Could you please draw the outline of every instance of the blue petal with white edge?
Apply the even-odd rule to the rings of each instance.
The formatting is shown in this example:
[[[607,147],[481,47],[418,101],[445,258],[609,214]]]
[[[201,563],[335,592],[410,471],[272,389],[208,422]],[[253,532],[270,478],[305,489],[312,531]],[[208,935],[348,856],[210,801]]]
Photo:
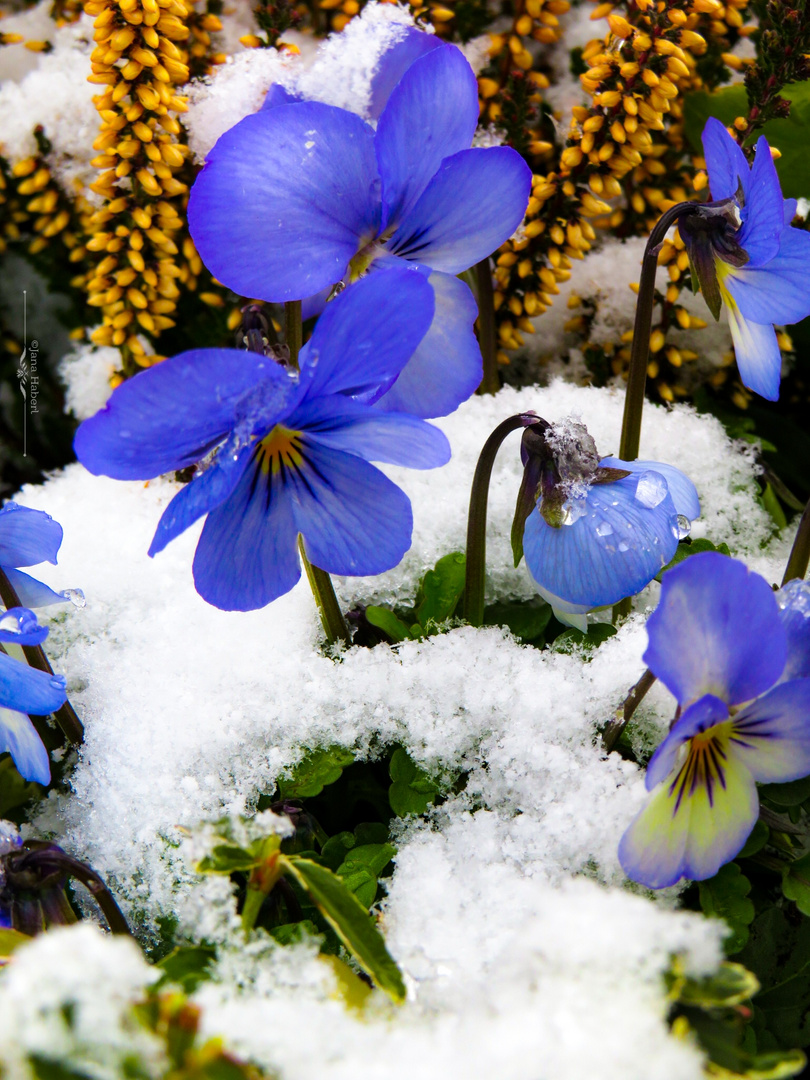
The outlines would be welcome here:
[[[757,143],[755,160],[749,175],[745,196],[745,219],[738,236],[738,242],[750,258],[746,265],[752,267],[762,266],[774,257],[779,249],[780,237],[784,229],[784,202],[776,169],[767,141],[763,135]]]
[[[758,323],[744,317],[733,298],[721,285],[721,292],[723,296],[740,376],[744,385],[767,400],[778,401],[781,376],[782,357],[773,325]]]
[[[646,789],[651,790],[668,777],[675,767],[679,750],[695,736],[705,733],[708,729],[728,719],[729,711],[726,703],[712,695],[706,695],[687,708],[672,726],[670,730],[649,761],[645,777]]]
[[[797,679],[779,685],[741,710],[734,716],[731,740],[736,752],[758,782],[787,782],[810,775],[810,679]]]
[[[451,274],[458,274],[486,257],[511,236],[523,220],[531,189],[531,173],[522,156],[507,146],[464,150],[445,159],[413,208],[401,221],[387,246],[392,253]]]
[[[380,192],[372,129],[355,114],[319,103],[301,102],[263,110],[240,121],[218,140],[191,191],[188,210],[190,231],[204,264],[221,282],[241,295],[279,302],[305,298],[342,278],[351,259],[360,248],[378,234],[380,222]]]
[[[250,460],[251,450],[246,448],[238,452],[233,451],[226,445],[214,462],[200,474],[196,476],[175,495],[161,517],[148,552],[152,558],[200,518],[222,504],[233,492]]]
[[[339,393],[350,395],[364,394],[397,377],[430,327],[434,312],[433,291],[424,275],[417,270],[406,268],[370,274],[345,290],[327,305],[316,325],[311,339],[300,352],[301,381],[309,401],[317,396]]]
[[[80,425],[73,444],[78,458],[90,472],[119,479],[148,479],[198,462],[231,431],[238,404],[265,378],[283,388],[284,401],[295,401],[298,391],[276,362],[256,354],[234,349],[202,349],[180,353],[120,384],[103,409]]]
[[[607,457],[600,460],[600,466],[622,469],[634,472],[654,471],[663,476],[666,482],[677,513],[686,517],[692,521],[700,516],[700,503],[696,488],[690,479],[682,471],[671,465],[653,461],[636,460],[631,462],[626,462],[614,457]]]
[[[370,102],[368,112],[370,119],[375,120],[379,118],[394,88],[411,65],[427,53],[437,48],[447,47],[443,41],[435,35],[427,33],[414,27],[408,27],[401,39],[384,53],[371,82]]]
[[[291,493],[281,474],[263,469],[261,450],[257,448],[231,497],[208,515],[194,556],[193,571],[196,590],[207,602],[221,609],[247,611],[263,607],[292,589],[299,579],[301,570],[297,552],[298,529],[294,520]]]
[[[792,324],[810,315],[810,290],[807,279],[807,268],[810,263],[810,233],[792,228],[783,229],[778,251],[770,261],[759,269],[745,267],[721,269],[723,284],[734,299],[740,311],[746,318],[759,323]]]
[[[12,658],[4,653],[0,653],[0,706],[14,710],[36,715],[47,715],[62,705],[66,701],[65,681],[63,677],[40,671]]]
[[[730,136],[721,122],[710,116],[703,130],[702,139],[712,199],[716,201],[736,196],[740,181],[747,188],[750,168],[743,152],[734,139]]]
[[[710,693],[730,705],[751,700],[771,687],[779,677],[786,663],[786,637],[772,590],[764,578],[748,570],[743,563],[718,553],[705,552],[690,557],[663,575],[660,602],[646,624],[649,641],[643,660],[652,671],[684,706]]]
[[[0,510],[0,566],[5,567],[33,566],[45,561],[55,564],[63,535],[62,527],[46,513],[10,502]]]
[[[446,464],[452,454],[446,435],[437,428],[412,415],[403,413],[384,413],[340,395],[333,395],[304,405],[287,420],[293,430],[305,429],[308,442],[313,441],[324,447],[360,457],[366,460],[399,465],[419,469],[430,469]]]
[[[48,635],[48,628],[39,626],[35,612],[23,607],[14,607],[0,613],[0,642],[13,643],[20,645],[40,645]]]
[[[375,147],[382,186],[383,207],[382,230],[397,225],[412,209],[445,158],[471,146],[479,116],[477,80],[469,64],[459,49],[451,46],[431,51],[410,66],[392,92],[379,120],[375,141]]]
[[[50,780],[50,767],[48,753],[28,716],[19,712],[0,707],[0,752],[9,752],[21,777],[25,780],[47,785]]]
[[[70,595],[66,592],[56,592],[44,583],[17,569],[5,567],[5,573],[15,592],[21,604],[28,608],[37,608],[50,606],[57,603],[65,603],[70,601]],[[80,590],[71,590],[74,596],[80,595]]]
[[[478,312],[476,301],[468,286],[455,276],[435,271],[427,278],[434,292],[435,312],[429,329],[391,389],[376,401],[377,408],[392,411],[408,412],[424,418],[440,417],[451,413],[474,393],[483,378],[483,363],[474,325]]]
[[[362,576],[378,574],[397,565],[411,544],[412,516],[410,503],[406,495],[376,468],[359,458],[324,448],[307,439],[304,443],[304,464],[290,476],[297,530],[303,535],[307,554],[313,564],[330,573],[341,575]]]
[[[619,861],[629,878],[654,889],[673,885],[681,879],[704,880],[714,876],[721,867],[739,852],[755,825],[759,811],[759,802],[754,781],[749,771],[730,753],[724,731],[716,739],[727,756],[725,761],[716,758],[723,772],[718,773],[706,755],[696,761],[691,759],[692,774],[679,774],[659,785],[623,835],[619,845]],[[709,783],[705,781],[707,763],[712,770]],[[703,775],[694,776],[702,765]],[[690,767],[688,758],[683,769]]]
[[[789,582],[776,593],[781,619],[787,635],[787,659],[780,681],[802,678],[810,678],[810,583],[803,580],[794,580]]]

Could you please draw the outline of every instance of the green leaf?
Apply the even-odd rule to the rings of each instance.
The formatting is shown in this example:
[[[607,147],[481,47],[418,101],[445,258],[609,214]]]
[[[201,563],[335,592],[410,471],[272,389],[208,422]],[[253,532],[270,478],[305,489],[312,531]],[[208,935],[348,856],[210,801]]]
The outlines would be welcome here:
[[[358,898],[369,909],[376,898],[378,886],[378,878],[396,853],[396,848],[390,843],[357,845],[349,850],[343,862],[336,871],[346,885]]]
[[[515,636],[525,642],[531,641],[539,637],[545,630],[551,618],[552,612],[550,605],[538,597],[520,603],[498,603],[486,607],[484,613],[484,625],[507,626]]]
[[[464,590],[466,561],[464,553],[454,552],[439,559],[434,569],[427,572],[422,580],[420,588],[421,601],[418,606],[416,616],[418,623],[427,630],[451,617]]]
[[[11,928],[0,928],[0,958],[5,958],[11,955],[16,949],[32,940],[30,936]]]
[[[344,769],[355,761],[353,753],[345,748],[336,746],[312,751],[294,768],[291,776],[278,782],[279,795],[283,798],[309,798],[319,795],[325,786],[335,783],[340,777]]]
[[[193,993],[199,984],[210,978],[211,968],[216,956],[216,950],[212,947],[200,945],[177,947],[155,966],[163,972],[157,986],[161,986],[167,983],[177,984],[187,993]]]
[[[282,945],[288,945],[297,944],[310,938],[319,938],[323,941],[323,934],[319,932],[314,922],[308,919],[302,919],[296,922],[282,924],[270,929],[271,936]]]
[[[747,942],[749,934],[748,928],[754,918],[755,912],[754,905],[748,897],[751,887],[749,880],[743,875],[738,865],[733,862],[723,866],[717,874],[712,878],[699,882],[699,893],[701,908],[707,915],[723,919],[729,926],[732,933],[725,943],[726,952],[731,955],[740,951]]]
[[[806,915],[810,915],[810,852],[783,869],[782,889],[785,897],[795,902],[799,910]]]
[[[778,529],[783,530],[787,525],[787,520],[783,509],[780,502],[773,489],[772,485],[768,481],[760,498],[762,504],[776,525]]]
[[[757,1014],[761,1015],[763,1024],[774,1040],[769,1044],[758,1036],[759,1045],[769,1048],[806,1047],[810,1042],[810,919],[788,919],[782,908],[769,906],[753,921],[749,942],[739,956],[739,961],[756,974],[763,987],[756,998]]]
[[[760,985],[755,975],[739,963],[724,961],[716,973],[701,979],[686,978],[678,993],[678,1000],[686,1004],[707,1008],[721,1006],[730,1007],[748,1000],[759,990]]]
[[[410,814],[423,814],[439,793],[439,788],[431,778],[412,761],[404,749],[398,748],[392,756],[389,766],[389,772],[393,782],[389,790],[389,801],[392,809],[399,818]]]
[[[221,844],[215,846],[209,855],[205,856],[197,865],[196,870],[201,873],[209,873],[230,874],[237,871],[248,871],[256,864],[256,855],[251,851],[232,844]]]
[[[370,605],[365,610],[365,614],[369,623],[381,630],[396,643],[411,639],[409,627],[389,609],[381,606]]]
[[[726,555],[730,555],[730,550],[724,542],[716,546],[709,540],[705,538],[692,539],[688,539],[680,542],[672,559],[656,576],[655,580],[660,582],[664,574],[689,556],[705,552],[712,551]]]
[[[803,197],[810,189],[810,157],[807,153],[807,146],[810,139],[810,83],[802,82],[785,88],[780,94],[791,102],[789,118],[770,121],[755,137],[765,134],[770,144],[780,149],[781,157],[775,162],[784,197]],[[685,128],[687,139],[697,153],[702,153],[701,132],[709,116],[713,116],[730,125],[736,117],[748,113],[747,96],[743,84],[737,84],[712,94],[701,91],[687,96],[685,100]]]
[[[349,831],[342,831],[329,838],[323,846],[318,861],[334,871],[344,862],[347,853],[356,843],[355,834]]]
[[[770,834],[770,828],[761,820],[757,820],[753,829],[744,846],[738,854],[737,858],[749,857],[757,853],[767,844]]]
[[[283,858],[284,870],[292,874],[303,889],[309,894],[323,916],[328,921],[350,953],[376,984],[396,1002],[404,1001],[406,992],[400,971],[387,949],[384,940],[375,923],[361,903],[336,874],[312,861],[293,856]]]
[[[765,798],[771,803],[780,807],[791,807],[800,805],[810,798],[810,776],[793,781],[779,784],[766,784],[759,787],[760,796]]]

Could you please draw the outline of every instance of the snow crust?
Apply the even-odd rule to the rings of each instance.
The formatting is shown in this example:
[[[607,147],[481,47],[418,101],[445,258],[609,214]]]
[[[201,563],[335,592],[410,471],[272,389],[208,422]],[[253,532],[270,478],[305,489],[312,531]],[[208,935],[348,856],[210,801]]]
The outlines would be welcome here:
[[[51,585],[79,584],[87,595],[87,608],[53,614],[49,651],[87,728],[67,796],[52,794],[34,825],[101,871],[147,939],[162,917],[173,916],[182,934],[223,943],[216,981],[198,990],[208,1029],[287,1080],[342,1080],[370,1059],[380,1080],[454,1075],[603,1080],[636,1075],[643,1060],[645,1078],[696,1080],[702,1073],[697,1049],[668,1035],[661,973],[678,952],[695,971],[708,971],[718,962],[722,925],[672,908],[673,889],[653,897],[625,882],[615,854],[618,840],[645,797],[642,774],[634,764],[601,752],[596,736],[644,669],[645,615],[658,598],[655,584],[636,602],[637,613],[586,662],[577,653],[521,647],[504,629],[459,627],[427,641],[349,651],[337,662],[318,650],[319,626],[305,583],[261,612],[227,614],[205,605],[192,588],[191,561],[199,526],[182,536],[154,561],[145,556],[155,525],[178,485],[165,478],[144,485],[94,478],[75,464],[17,498],[52,514],[66,530],[58,566],[36,570]],[[257,800],[311,748],[339,744],[371,756],[396,741],[436,776],[467,773],[467,785],[426,822],[404,822],[382,925],[409,984],[409,1004],[395,1013],[379,1003],[363,1021],[335,1000],[335,982],[311,943],[285,949],[264,941],[242,950],[229,882],[195,877],[187,829],[225,814],[251,813]],[[586,424],[602,456],[616,449],[624,398],[614,391],[557,382],[473,399],[440,423],[454,447],[451,464],[431,474],[388,469],[413,499],[414,545],[401,566],[378,579],[346,579],[336,582],[343,603],[413,598],[418,578],[439,556],[463,547],[469,484],[480,447],[503,417],[532,408],[551,422],[572,415]],[[648,404],[642,432],[642,456],[675,464],[695,480],[704,509],[694,531],[724,542],[772,580],[780,575],[789,537],[772,542],[770,521],[757,502],[751,449],[730,443],[718,421],[682,405],[669,410]],[[521,470],[517,433],[498,455],[490,498],[489,597],[531,596],[528,572],[512,568],[508,536]],[[634,737],[640,749],[651,749],[664,733],[675,703],[656,685],[636,714]],[[90,403],[89,381],[70,378],[76,402]],[[301,1038],[316,1024],[318,1041]]]

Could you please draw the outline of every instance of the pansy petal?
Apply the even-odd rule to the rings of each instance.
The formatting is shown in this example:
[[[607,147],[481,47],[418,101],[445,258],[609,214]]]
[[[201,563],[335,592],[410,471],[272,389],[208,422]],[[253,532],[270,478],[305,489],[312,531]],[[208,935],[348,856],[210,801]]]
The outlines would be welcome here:
[[[738,712],[733,720],[732,744],[736,753],[758,782],[786,782],[810,775],[810,679],[797,679],[779,685]]]
[[[672,557],[677,546],[677,515],[665,482],[659,477],[657,487],[651,478],[656,475],[648,472],[640,476],[632,475],[609,484],[592,486],[581,504],[574,507],[574,522],[556,528],[547,524],[538,509],[527,518],[524,534],[524,553],[529,571],[543,588],[570,603],[593,608],[615,603],[640,591]],[[656,492],[654,506],[648,494],[654,487]],[[642,484],[642,498],[637,497]]]
[[[718,553],[704,552],[690,557],[663,575],[660,602],[647,623],[649,644],[643,660],[683,706],[710,693],[731,705],[750,700],[771,687],[780,676],[786,659],[786,637],[772,590],[764,578],[748,570],[743,563]]]
[[[63,677],[38,670],[30,667],[25,663],[14,659],[4,653],[0,653],[0,706],[35,715],[47,715],[59,707],[66,701],[65,682]]]
[[[757,143],[755,160],[750,172],[745,198],[746,215],[744,224],[739,233],[738,241],[749,257],[748,267],[762,266],[778,253],[780,237],[784,229],[784,202],[776,169],[767,141],[763,135]]]
[[[433,292],[424,275],[406,267],[370,274],[345,290],[327,305],[316,325],[311,339],[301,352],[302,385],[306,385],[306,399],[337,393],[356,395],[376,388],[399,375],[430,326],[434,310]]]
[[[451,454],[449,441],[439,429],[410,414],[382,412],[338,395],[318,399],[309,406],[304,406],[289,419],[290,428],[297,429],[299,422],[306,433],[307,442],[313,441],[322,447],[337,450],[371,461],[394,464],[420,469],[430,469],[446,464]]]
[[[798,204],[798,200],[794,198],[784,200],[783,215],[784,226],[790,226],[797,213]]]
[[[711,695],[706,695],[686,709],[674,724],[649,761],[645,778],[646,788],[651,790],[668,777],[675,767],[678,752],[683,745],[696,735],[702,734],[712,727],[728,719],[729,713],[727,705],[718,698]]]
[[[294,103],[300,100],[297,96],[289,91],[278,83],[274,83],[269,87],[261,108],[263,110],[274,108],[281,105]]]
[[[245,118],[219,138],[191,192],[188,210],[190,230],[203,262],[220,281],[241,295],[279,302],[304,298],[341,279],[352,256],[378,233],[380,217],[379,183],[371,128],[355,114],[323,104],[308,102],[268,108]]]
[[[666,782],[660,785],[626,831],[619,844],[619,860],[628,878],[655,889],[673,885],[681,879],[704,880],[711,877],[742,848],[757,819],[759,807],[755,784],[748,770],[733,760],[724,773],[725,786],[715,783],[710,798],[705,786],[699,783],[693,792],[679,796],[679,789]]]
[[[411,210],[446,157],[470,147],[479,116],[477,80],[469,64],[459,49],[447,46],[433,51],[410,65],[391,93],[387,104],[380,117],[375,140],[375,145],[383,195],[383,229],[398,224]]]
[[[0,707],[0,752],[9,752],[22,779],[46,785],[50,782],[50,767],[48,753],[28,716],[23,713]]]
[[[810,291],[807,280],[807,268],[810,263],[810,233],[792,228],[783,229],[778,251],[767,264],[757,269],[746,266],[738,268],[726,267],[723,284],[746,319],[761,323],[792,324],[810,315]]]
[[[297,529],[293,517],[293,508],[289,489],[282,481],[282,474],[265,472],[254,454],[231,497],[208,515],[194,556],[193,570],[196,589],[207,602],[223,610],[252,610],[263,607],[290,590],[298,581],[301,571],[297,551]]]
[[[413,208],[401,222],[387,246],[392,253],[448,273],[457,274],[485,258],[511,236],[523,220],[531,188],[531,172],[521,156],[508,146],[464,150],[445,159]]]
[[[50,606],[57,603],[69,602],[70,596],[64,592],[57,592],[37,579],[19,570],[6,567],[5,571],[6,575],[22,605],[29,608],[38,608]]]
[[[787,659],[780,681],[801,678],[810,678],[810,582],[803,580],[791,580],[776,593],[781,619],[787,635]]]
[[[427,33],[414,27],[407,27],[403,37],[384,53],[372,80],[368,115],[373,120],[378,119],[383,111],[394,88],[411,65],[427,53],[446,44],[436,35]]]
[[[455,276],[434,271],[428,279],[434,293],[435,313],[429,329],[393,386],[375,403],[379,409],[404,412],[427,418],[449,415],[474,393],[482,379],[483,365],[480,348],[473,325],[478,313],[477,304],[468,286]]]
[[[233,424],[238,402],[264,379],[280,383],[287,378],[275,362],[256,354],[233,349],[202,349],[180,353],[120,384],[103,409],[79,426],[74,443],[77,457],[90,472],[120,479],[150,479],[169,471],[183,468],[199,460],[222,439]]]
[[[200,518],[222,504],[233,492],[250,459],[251,451],[246,449],[240,453],[222,452],[214,463],[184,486],[173,498],[161,517],[148,552],[152,558]]]
[[[0,642],[22,645],[40,645],[48,635],[48,628],[38,624],[36,616],[34,612],[24,607],[14,607],[0,613]]]
[[[5,567],[33,566],[46,561],[55,564],[63,535],[62,527],[46,513],[10,502],[0,510],[0,566]]]
[[[299,470],[290,474],[290,484],[294,491],[294,511],[296,527],[304,538],[307,554],[313,564],[330,573],[354,576],[376,575],[397,565],[411,544],[412,514],[408,496],[377,469],[359,458],[324,448],[307,439],[304,445],[305,462]]]
[[[750,168],[743,152],[735,140],[730,136],[721,122],[710,116],[703,130],[702,139],[712,199],[716,201],[736,196],[740,183],[747,187]]]
[[[778,401],[781,376],[782,357],[773,325],[754,322],[744,317],[733,299],[726,292],[724,299],[740,377],[744,385],[767,400]]]
[[[654,471],[663,476],[666,482],[677,513],[686,517],[692,521],[700,516],[700,503],[696,488],[690,479],[682,471],[671,465],[654,461],[636,460],[628,463],[616,457],[607,457],[600,460],[600,466],[622,469],[634,472]]]

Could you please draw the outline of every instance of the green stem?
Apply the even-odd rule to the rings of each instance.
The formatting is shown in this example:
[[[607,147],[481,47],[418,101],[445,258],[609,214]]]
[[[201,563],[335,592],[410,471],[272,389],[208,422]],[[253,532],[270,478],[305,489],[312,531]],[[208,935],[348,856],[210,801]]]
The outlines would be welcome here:
[[[465,576],[464,609],[466,621],[473,626],[483,626],[486,558],[486,532],[488,497],[491,474],[497,452],[507,435],[537,420],[533,414],[517,414],[504,421],[494,430],[485,443],[478,460],[472,484],[468,515]]]
[[[67,699],[64,704],[53,714],[61,730],[70,743],[79,744],[83,742],[84,734],[84,728],[77,714]],[[31,667],[51,675],[55,674],[41,646],[22,646],[23,652],[28,663]],[[5,572],[0,567],[0,598],[7,609],[23,606]]]
[[[648,668],[630,691],[622,704],[616,712],[614,719],[610,721],[604,730],[602,738],[603,749],[608,753],[612,751],[635,710],[643,698],[655,682],[656,678]]]
[[[483,376],[477,392],[481,394],[495,394],[500,388],[500,378],[498,372],[497,358],[494,298],[490,260],[487,258],[476,264],[475,269],[479,315],[478,316],[478,336],[483,362]]]
[[[351,645],[351,636],[345,621],[329,574],[309,562],[305,550],[303,537],[299,536],[299,553],[314,597],[320,613],[322,622],[328,641],[334,643],[341,641],[347,645]]]
[[[696,212],[699,204],[691,202],[677,204],[665,212],[653,228],[644,252],[634,327],[629,374],[626,394],[619,453],[620,460],[633,461],[638,457],[643,407],[645,395],[652,317],[655,301],[655,281],[658,253],[668,230],[679,217]]]
[[[279,880],[284,868],[284,864],[280,851],[280,842],[278,836],[271,836],[264,841],[256,863],[250,874],[241,916],[242,927],[247,940],[254,927],[264,901]]]
[[[783,586],[788,582],[794,579],[802,579],[806,576],[810,557],[810,500],[802,515],[782,582]]]
[[[301,313],[302,307],[301,300],[286,302],[284,306],[285,312],[285,341],[289,349],[291,366],[297,370],[299,366],[298,358],[303,342],[303,337]]]

